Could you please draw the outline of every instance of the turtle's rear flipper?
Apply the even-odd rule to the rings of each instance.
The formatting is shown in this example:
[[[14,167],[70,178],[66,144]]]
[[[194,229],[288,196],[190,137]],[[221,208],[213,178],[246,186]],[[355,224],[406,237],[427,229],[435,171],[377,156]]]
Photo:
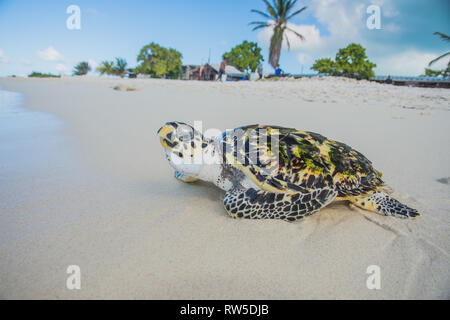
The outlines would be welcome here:
[[[390,197],[390,196],[383,192],[379,191],[376,191],[371,194],[362,196],[358,196],[350,197],[349,200],[354,204],[360,208],[378,213],[382,215],[388,216],[392,216],[400,218],[411,218],[415,219],[421,216],[420,215],[417,210],[411,208]]]
[[[183,174],[177,171],[175,171],[175,178],[181,181],[188,183],[190,183],[198,181],[198,179],[194,177]]]
[[[327,205],[336,198],[336,191],[328,189],[319,189],[309,193],[282,194],[260,191],[251,188],[246,190],[232,189],[225,194],[224,201],[225,208],[230,216],[234,218],[263,219],[280,219],[290,221],[294,221],[310,215]]]

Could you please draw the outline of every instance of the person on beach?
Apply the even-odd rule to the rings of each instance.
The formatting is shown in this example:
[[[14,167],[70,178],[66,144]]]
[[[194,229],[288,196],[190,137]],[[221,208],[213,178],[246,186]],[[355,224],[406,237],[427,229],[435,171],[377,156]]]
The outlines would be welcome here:
[[[283,73],[284,75],[284,71],[281,69],[279,64],[278,64],[276,69],[275,72],[275,76],[278,77],[280,77]]]
[[[390,75],[387,76],[389,77],[385,80],[385,84],[392,84],[392,80]]]
[[[263,67],[261,63],[259,63],[257,67],[257,71],[259,76],[259,79],[262,79],[263,77]]]
[[[205,67],[206,66],[202,65],[199,70],[199,73],[198,80],[202,80],[202,77]]]
[[[219,73],[216,81],[222,81],[222,76],[227,73],[225,71],[227,62],[227,58],[224,57],[222,62],[220,66]]]

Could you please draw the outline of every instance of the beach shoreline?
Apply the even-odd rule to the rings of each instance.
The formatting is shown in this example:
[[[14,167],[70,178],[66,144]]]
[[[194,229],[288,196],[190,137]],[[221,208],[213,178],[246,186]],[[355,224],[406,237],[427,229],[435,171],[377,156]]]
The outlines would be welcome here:
[[[61,165],[60,170],[33,181],[37,189],[30,189],[27,177],[14,181],[14,193],[7,190],[8,184],[4,183],[0,194],[15,196],[3,199],[2,220],[10,224],[12,237],[0,244],[0,297],[6,299],[133,299],[430,299],[448,299],[450,287],[450,227],[449,185],[438,181],[450,176],[450,139],[447,132],[450,115],[450,93],[447,89],[399,87],[341,78],[305,79],[292,81],[230,82],[224,83],[149,79],[83,78],[66,77],[59,79],[0,78],[0,88],[24,94],[24,107],[54,115],[65,123],[59,134],[67,136],[78,166]],[[349,145],[366,155],[380,172],[398,199],[424,213],[418,221],[406,221],[362,211],[343,203],[334,204],[299,222],[233,220],[228,217],[222,205],[223,192],[206,183],[187,185],[175,180],[155,133],[167,121],[191,122],[202,120],[203,129],[215,128],[221,131],[248,124],[272,124],[316,132]],[[68,265],[79,265],[82,273],[82,290],[68,290],[65,285]],[[372,265],[381,266],[381,290],[369,290],[366,286],[367,268]],[[13,237],[15,230],[21,230],[21,237]]]

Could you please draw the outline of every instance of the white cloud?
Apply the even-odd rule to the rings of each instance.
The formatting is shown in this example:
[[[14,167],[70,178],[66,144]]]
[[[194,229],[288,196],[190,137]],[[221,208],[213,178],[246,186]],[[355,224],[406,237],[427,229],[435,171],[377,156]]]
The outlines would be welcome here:
[[[384,31],[396,32],[400,31],[400,27],[396,24],[392,22],[384,23],[385,18],[392,18],[399,15],[398,11],[394,6],[393,1],[385,0],[372,0],[369,2],[355,4],[355,0],[311,0],[310,6],[319,22],[327,27],[331,35],[331,39],[352,40],[357,40],[368,36],[366,23],[369,16],[366,11],[367,7],[371,4],[378,5],[381,11],[381,26]]]
[[[388,0],[372,0],[356,4],[354,0],[306,0],[301,3],[307,6],[309,14],[313,15],[320,24],[326,28],[328,34],[323,35],[315,25],[297,25],[289,23],[288,26],[304,36],[307,41],[301,41],[293,34],[287,35],[291,45],[291,50],[295,52],[299,63],[309,68],[317,58],[334,58],[338,50],[345,47],[352,42],[359,43],[367,49],[369,60],[377,64],[375,73],[381,75],[419,75],[424,73],[424,69],[432,59],[437,57],[437,54],[426,50],[403,50],[394,43],[385,43],[380,46],[380,32],[399,33],[403,31],[397,24],[387,19],[400,15],[395,6],[395,2]],[[366,9],[371,4],[380,5],[382,16],[381,25],[382,30],[369,30],[366,25],[368,16]],[[264,28],[258,34],[258,39],[263,47],[268,48],[273,31],[269,28]],[[432,68],[439,69],[445,68],[437,64]],[[286,42],[283,42],[283,50],[287,49]]]
[[[0,49],[0,63],[9,63],[9,58],[4,54],[3,50]]]
[[[318,21],[322,24],[327,26],[329,33],[330,31],[331,36],[342,39],[352,39],[360,36],[361,31],[366,28],[366,21],[365,17],[366,11],[366,6],[361,3],[355,5],[354,1],[320,0],[312,0],[310,7]]]
[[[297,60],[303,65],[312,65],[316,59],[328,57],[334,58],[339,48],[343,48],[351,42],[356,42],[363,38],[361,34],[366,30],[366,6],[360,3],[356,5],[353,1],[347,0],[310,0],[304,4],[308,6],[308,10],[315,17],[320,24],[326,26],[329,34],[325,36],[321,35],[320,30],[314,25],[297,25],[292,23],[288,23],[288,27],[303,35],[306,41],[301,41],[295,34],[287,33],[292,51],[298,51]],[[265,28],[260,31],[258,38],[262,45],[268,48],[270,39],[273,32],[270,28]],[[283,49],[287,49],[287,44],[285,40],[283,44]]]
[[[285,37],[283,43],[283,49],[288,49],[288,40],[290,45],[290,49],[295,51],[303,49],[316,49],[320,47],[322,42],[320,32],[315,25],[297,25],[292,23],[288,23],[287,27],[304,36],[305,40],[301,40],[297,35],[292,32],[288,31],[285,32]],[[264,28],[258,35],[258,39],[265,47],[269,47],[270,41],[273,34],[273,28]]]
[[[299,53],[297,56],[297,60],[298,60],[300,64],[305,65],[312,65],[314,63],[315,59],[312,55],[303,53]]]
[[[382,75],[386,75],[390,74],[393,75],[416,76],[424,74],[424,69],[428,67],[428,63],[439,56],[433,53],[414,50],[409,50],[396,54],[379,58],[374,61],[377,65],[376,74]],[[442,59],[434,64],[433,64],[431,68],[437,70],[445,69],[448,60]]]
[[[51,46],[50,45],[47,49],[40,51],[37,52],[37,56],[41,59],[47,61],[49,61],[60,62],[64,60],[64,57],[56,50]]]
[[[69,68],[65,65],[60,63],[56,65],[56,69],[60,74],[64,74],[69,71]]]
[[[311,65],[317,58],[317,53],[322,52],[325,46],[325,44],[318,28],[313,25],[298,25],[288,22],[287,27],[302,35],[304,40],[300,39],[295,33],[287,31],[285,33],[285,38],[282,46],[283,50],[288,50],[288,40],[290,45],[290,50],[299,52],[297,56],[298,61],[303,65]],[[270,44],[270,40],[273,34],[273,28],[264,28],[258,35],[258,40],[265,48],[269,48]]]
[[[378,5],[381,9],[381,13],[383,17],[391,18],[399,15],[399,11],[393,6],[392,2],[384,0],[371,0],[371,3],[375,5]]]

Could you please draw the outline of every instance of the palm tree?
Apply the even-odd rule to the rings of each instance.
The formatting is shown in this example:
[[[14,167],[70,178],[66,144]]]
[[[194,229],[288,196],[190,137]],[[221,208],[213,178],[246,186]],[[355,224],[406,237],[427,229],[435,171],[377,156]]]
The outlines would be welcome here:
[[[434,32],[434,35],[438,35],[444,41],[450,42],[450,38],[448,35],[438,32]],[[446,53],[433,60],[429,63],[429,67],[430,66],[439,60],[449,55],[450,55],[450,51]],[[444,71],[443,74],[444,77],[447,77],[448,74],[450,74],[450,60],[447,65],[447,66],[446,70],[442,70]]]
[[[89,62],[83,61],[82,61],[75,66],[73,71],[73,75],[86,75],[91,69],[91,68],[88,63]]]
[[[108,74],[106,75],[111,75],[113,72],[113,68],[114,62],[112,61],[102,61],[97,69],[97,70],[101,75]]]
[[[290,46],[289,40],[285,37],[285,31],[291,32],[304,41],[304,37],[300,34],[287,26],[288,21],[306,9],[308,7],[304,7],[294,12],[292,12],[298,0],[272,0],[272,4],[267,0],[262,0],[266,5],[266,9],[267,13],[256,9],[250,10],[270,20],[268,21],[255,21],[250,23],[249,25],[255,25],[252,31],[267,27],[273,29],[273,34],[270,43],[270,49],[269,62],[274,69],[278,66],[283,39],[286,39],[289,50]]]
[[[123,78],[126,72],[126,68],[127,64],[126,60],[122,58],[116,58],[116,64],[113,68],[113,73]]]

